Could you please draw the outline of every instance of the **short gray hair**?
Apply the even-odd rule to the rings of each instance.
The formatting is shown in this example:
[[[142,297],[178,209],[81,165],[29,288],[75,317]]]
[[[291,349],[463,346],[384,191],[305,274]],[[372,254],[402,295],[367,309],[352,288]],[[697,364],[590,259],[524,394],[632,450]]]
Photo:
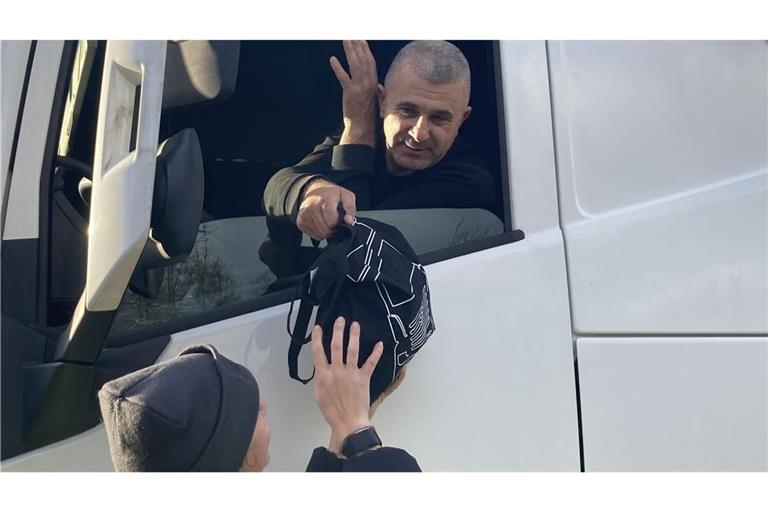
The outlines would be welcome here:
[[[422,78],[433,84],[443,84],[461,82],[466,82],[467,90],[466,98],[468,103],[471,86],[470,69],[466,58],[459,48],[447,41],[413,41],[404,46],[396,55],[385,77],[385,86],[387,85],[394,70],[406,63],[410,69]]]

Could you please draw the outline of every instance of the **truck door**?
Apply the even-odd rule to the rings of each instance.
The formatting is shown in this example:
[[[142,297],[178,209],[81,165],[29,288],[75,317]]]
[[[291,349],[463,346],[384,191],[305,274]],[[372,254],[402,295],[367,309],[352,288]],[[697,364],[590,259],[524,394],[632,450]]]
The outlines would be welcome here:
[[[574,327],[578,355],[586,470],[683,471],[765,471],[768,467],[768,286],[768,193],[768,100],[767,67],[768,47],[764,41],[607,42],[554,42],[549,44],[561,215],[565,235]]]
[[[103,350],[103,346],[123,294],[149,237],[165,62],[166,42],[138,41],[33,42],[16,135],[13,142],[14,158],[8,181],[9,190],[3,236],[3,459],[24,460],[36,467],[56,469],[57,443],[98,425],[99,418],[94,395],[103,379],[151,364],[163,347],[155,342]],[[75,457],[88,461],[90,452],[84,449]]]
[[[404,385],[377,411],[376,424],[385,442],[411,450],[425,470],[579,470],[579,434],[564,248],[558,217],[546,49],[543,42],[460,42],[473,68],[473,128],[481,142],[492,142],[500,208],[498,212],[476,209],[420,209],[364,213],[397,225],[412,242],[428,268],[437,332],[411,363]],[[286,320],[295,289],[283,287],[259,257],[266,230],[257,184],[280,167],[272,158],[274,147],[288,139],[299,154],[308,153],[316,142],[309,133],[307,147],[298,146],[297,122],[276,104],[306,116],[333,103],[311,94],[329,80],[329,91],[339,93],[323,52],[341,50],[341,43],[282,42],[240,42],[239,57],[223,56],[219,42],[188,41],[168,43],[163,111],[150,111],[153,123],[161,115],[154,145],[194,128],[203,152],[206,191],[203,215],[190,253],[158,267],[154,241],[172,247],[157,227],[157,190],[151,191],[149,171],[140,170],[143,181],[111,187],[110,173],[90,187],[74,172],[77,186],[63,186],[74,199],[74,210],[83,207],[78,198],[88,197],[113,224],[95,227],[92,209],[90,223],[95,230],[82,249],[87,255],[86,299],[71,291],[61,266],[50,275],[58,287],[49,300],[56,322],[78,317],[78,310],[110,315],[111,324],[95,365],[103,378],[94,377],[93,389],[108,376],[174,356],[191,344],[212,343],[226,356],[247,366],[258,380],[273,429],[270,470],[302,471],[313,447],[327,443],[328,431],[313,401],[312,385],[304,386],[288,377]],[[233,60],[238,67],[237,88],[229,100],[204,102],[191,109],[171,100],[171,83],[179,84],[173,67],[192,58],[221,63]],[[104,430],[97,426],[42,450],[8,461],[9,469],[111,469]],[[110,42],[104,60],[104,81],[114,73],[124,86],[119,102],[130,106],[135,75],[121,68],[108,72]],[[102,152],[95,160],[115,166],[128,165],[121,147],[98,141]],[[108,97],[99,98],[99,122],[131,111],[113,108]],[[295,71],[294,56],[309,63],[300,80],[275,70]],[[212,85],[211,97],[229,89],[226,79],[190,81]],[[460,453],[444,449],[458,440],[472,439],[471,448]],[[81,358],[70,343],[56,345],[58,354]],[[117,138],[134,132],[127,121],[109,132]],[[311,374],[311,354],[302,353],[300,373]],[[297,106],[305,95],[313,100],[303,112]],[[373,49],[377,59],[386,52],[387,43]],[[65,205],[60,211],[68,220],[72,213]],[[252,211],[232,213],[237,204]],[[211,202],[222,189],[219,205]]]

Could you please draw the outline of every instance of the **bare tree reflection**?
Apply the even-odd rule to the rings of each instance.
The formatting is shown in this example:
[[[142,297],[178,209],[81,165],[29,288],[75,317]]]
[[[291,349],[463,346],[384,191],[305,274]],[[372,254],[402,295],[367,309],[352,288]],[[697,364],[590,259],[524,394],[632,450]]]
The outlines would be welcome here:
[[[112,329],[113,333],[143,328],[160,322],[206,310],[224,306],[241,298],[240,288],[226,264],[210,249],[210,227],[200,226],[194,249],[188,257],[180,263],[166,268],[159,296],[155,299],[149,299],[138,295],[127,289]]]

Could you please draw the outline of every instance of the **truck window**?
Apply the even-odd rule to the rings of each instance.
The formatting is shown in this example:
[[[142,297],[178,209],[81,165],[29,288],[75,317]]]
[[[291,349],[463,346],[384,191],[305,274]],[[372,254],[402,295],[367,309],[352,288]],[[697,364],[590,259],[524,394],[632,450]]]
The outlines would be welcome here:
[[[341,41],[243,41],[240,45],[236,87],[226,100],[164,110],[161,122],[161,141],[189,127],[197,132],[203,155],[205,182],[204,210],[194,248],[188,258],[163,269],[162,283],[154,297],[132,287],[126,291],[109,335],[118,340],[146,337],[153,333],[169,333],[290,301],[297,281],[291,277],[307,268],[316,249],[305,235],[295,257],[305,262],[283,276],[270,265],[263,246],[269,230],[261,201],[267,182],[274,173],[301,160],[317,144],[341,125],[341,89],[328,63],[330,55],[344,56]],[[492,245],[511,241],[508,198],[501,97],[497,85],[496,43],[491,41],[465,41],[456,43],[467,57],[472,71],[471,105],[474,111],[459,133],[485,160],[493,178],[494,203],[487,208],[436,208],[365,211],[358,215],[373,217],[399,227],[426,263],[459,256]],[[98,45],[83,43],[82,57],[75,66],[78,81],[71,92],[72,113],[65,116],[61,147],[69,148],[64,153],[86,164],[94,146],[86,134],[94,132],[100,73]],[[59,305],[52,323],[66,323],[82,288],[85,243],[76,242],[78,222],[62,230],[62,220],[57,231],[72,232],[65,237],[71,256],[58,267],[82,269],[72,274],[65,290],[52,294],[51,302]],[[82,218],[87,220],[87,188],[74,170],[66,171],[65,206],[82,210]],[[377,63],[381,82],[392,59],[405,42],[369,42]]]

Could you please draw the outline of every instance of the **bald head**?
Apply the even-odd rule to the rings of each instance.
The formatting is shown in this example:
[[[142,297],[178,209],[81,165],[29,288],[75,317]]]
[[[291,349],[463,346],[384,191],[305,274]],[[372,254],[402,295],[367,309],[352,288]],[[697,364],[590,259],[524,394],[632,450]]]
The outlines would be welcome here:
[[[468,105],[471,83],[469,65],[463,53],[454,45],[445,41],[413,41],[402,48],[395,57],[385,77],[385,87],[387,87],[394,73],[402,66],[406,66],[420,77],[432,84],[438,85],[462,82],[466,84],[466,95],[464,104]]]

